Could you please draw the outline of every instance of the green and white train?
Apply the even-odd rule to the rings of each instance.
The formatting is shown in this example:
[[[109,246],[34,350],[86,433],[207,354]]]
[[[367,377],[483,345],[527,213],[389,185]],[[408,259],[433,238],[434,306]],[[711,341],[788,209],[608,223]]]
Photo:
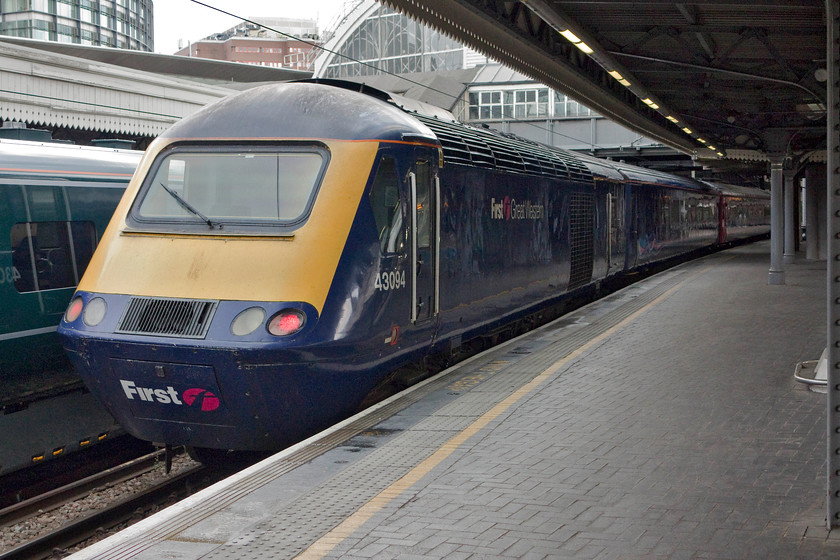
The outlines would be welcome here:
[[[0,139],[0,412],[0,475],[14,470],[91,445],[111,435],[119,428],[110,415],[92,398],[70,365],[57,338],[56,328],[106,226],[140,160],[142,152],[106,148]]]

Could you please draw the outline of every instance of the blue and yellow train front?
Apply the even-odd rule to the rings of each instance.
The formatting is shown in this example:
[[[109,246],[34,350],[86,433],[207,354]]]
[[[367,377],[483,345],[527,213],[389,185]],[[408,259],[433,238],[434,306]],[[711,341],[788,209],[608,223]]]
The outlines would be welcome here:
[[[335,281],[336,271],[350,260],[369,261],[364,248],[350,236],[382,139],[402,137],[408,121],[399,110],[366,96],[313,84],[284,84],[260,88],[226,99],[177,124],[152,144],[113,218],[58,329],[63,343],[84,381],[129,433],[150,441],[223,449],[273,449],[306,436],[350,414],[377,381],[376,367],[354,360],[352,338],[337,331],[341,310],[322,320],[329,298],[341,301],[343,286]],[[346,344],[334,344],[342,335],[349,339]]]

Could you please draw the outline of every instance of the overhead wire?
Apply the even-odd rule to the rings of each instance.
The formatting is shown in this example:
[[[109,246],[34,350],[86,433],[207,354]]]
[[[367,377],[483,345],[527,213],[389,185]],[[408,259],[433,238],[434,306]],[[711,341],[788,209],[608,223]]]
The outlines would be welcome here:
[[[455,101],[459,98],[449,93],[410,78],[402,74],[398,74],[382,68],[374,64],[359,60],[350,56],[328,48],[313,41],[284,32],[250,19],[246,18],[199,0],[189,0],[193,3],[267,30],[287,38],[302,42],[314,48],[364,66],[382,74],[389,75],[414,85],[442,95]],[[555,131],[531,122],[525,122],[524,124],[553,135],[560,136],[598,148],[603,148],[603,146]]]

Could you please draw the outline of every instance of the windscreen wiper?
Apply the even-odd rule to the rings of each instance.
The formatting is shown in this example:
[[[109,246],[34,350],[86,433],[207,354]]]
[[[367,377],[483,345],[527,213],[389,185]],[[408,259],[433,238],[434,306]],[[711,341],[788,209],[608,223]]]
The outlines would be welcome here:
[[[173,197],[184,209],[202,219],[212,230],[215,226],[214,221],[212,221],[189,203],[176,192],[167,187],[163,182],[159,182],[159,183],[167,193]]]

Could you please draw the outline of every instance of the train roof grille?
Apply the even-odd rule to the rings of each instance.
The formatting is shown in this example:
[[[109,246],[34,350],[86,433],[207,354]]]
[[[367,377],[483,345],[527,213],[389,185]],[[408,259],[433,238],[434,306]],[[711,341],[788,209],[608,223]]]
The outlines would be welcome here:
[[[204,339],[218,305],[218,301],[132,296],[115,331],[117,333],[199,339]]]
[[[429,127],[435,134],[441,143],[445,160],[449,162],[485,168],[492,168],[508,172],[551,176],[585,182],[592,182],[592,174],[588,167],[571,153],[513,135],[503,133],[490,129],[479,128],[455,122],[450,122],[414,113],[415,117]]]

